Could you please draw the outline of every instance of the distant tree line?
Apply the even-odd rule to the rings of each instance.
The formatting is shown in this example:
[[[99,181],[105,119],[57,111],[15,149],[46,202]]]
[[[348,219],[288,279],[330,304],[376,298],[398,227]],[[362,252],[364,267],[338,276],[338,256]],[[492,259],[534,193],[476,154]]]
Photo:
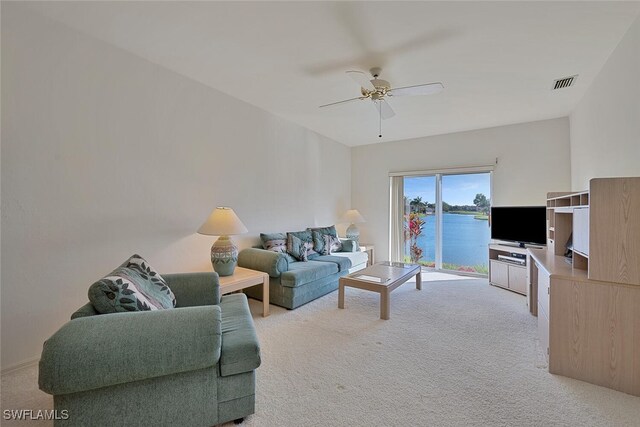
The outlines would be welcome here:
[[[458,211],[469,212],[479,212],[488,213],[490,205],[490,202],[484,194],[478,192],[473,201],[474,205],[451,205],[443,201],[442,207],[444,212],[454,212]],[[424,214],[433,213],[435,212],[435,203],[431,203],[421,200],[423,199],[419,196],[409,201],[410,213]],[[405,196],[405,206],[408,200]]]

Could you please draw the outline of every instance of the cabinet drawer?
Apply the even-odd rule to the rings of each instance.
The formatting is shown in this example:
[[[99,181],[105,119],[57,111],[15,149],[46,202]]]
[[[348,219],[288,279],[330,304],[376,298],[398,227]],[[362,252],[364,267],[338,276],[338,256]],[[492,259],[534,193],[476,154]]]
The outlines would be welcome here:
[[[526,294],[527,284],[527,271],[526,267],[521,267],[509,265],[508,267],[508,271],[509,289],[522,294]]]
[[[508,288],[509,284],[508,264],[503,263],[498,261],[490,260],[490,267],[491,268],[490,275],[490,280],[493,284],[504,287]]]
[[[549,296],[550,276],[546,271],[539,267],[538,276],[538,296],[539,310],[541,309],[544,313],[544,314],[548,319],[549,313]],[[540,316],[540,311],[538,315]]]

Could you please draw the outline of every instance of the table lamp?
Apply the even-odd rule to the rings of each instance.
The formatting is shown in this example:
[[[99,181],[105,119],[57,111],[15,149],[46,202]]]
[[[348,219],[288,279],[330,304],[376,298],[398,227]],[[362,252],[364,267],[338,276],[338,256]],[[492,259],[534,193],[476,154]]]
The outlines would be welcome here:
[[[359,228],[354,224],[358,223],[362,223],[366,222],[360,213],[356,209],[352,209],[347,211],[343,217],[344,222],[348,222],[350,225],[346,231],[346,238],[353,240],[359,244]]]
[[[228,207],[216,207],[206,221],[198,230],[198,234],[220,236],[211,247],[211,260],[214,270],[221,276],[228,276],[232,275],[237,264],[238,256],[238,249],[228,236],[241,234],[249,232],[243,224],[232,209]]]

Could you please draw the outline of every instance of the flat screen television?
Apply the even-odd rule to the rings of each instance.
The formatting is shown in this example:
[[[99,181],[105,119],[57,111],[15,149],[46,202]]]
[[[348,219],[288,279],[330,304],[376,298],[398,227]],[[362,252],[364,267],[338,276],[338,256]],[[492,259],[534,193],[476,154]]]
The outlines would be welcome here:
[[[525,244],[542,245],[546,245],[546,206],[515,206],[511,207],[491,207],[491,237],[492,239],[516,242],[523,248]]]

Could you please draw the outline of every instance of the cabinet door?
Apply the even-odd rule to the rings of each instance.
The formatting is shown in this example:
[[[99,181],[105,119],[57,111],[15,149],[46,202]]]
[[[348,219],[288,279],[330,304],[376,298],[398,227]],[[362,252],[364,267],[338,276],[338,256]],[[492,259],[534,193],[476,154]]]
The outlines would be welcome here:
[[[543,269],[538,266],[538,297],[539,309],[538,316],[540,316],[540,311],[544,312],[545,316],[549,317],[549,303],[550,275]]]
[[[574,250],[586,255],[589,256],[589,208],[578,208],[574,209],[573,218],[573,244]]]
[[[526,294],[527,277],[526,268],[522,267],[509,265],[508,267],[508,271],[509,289],[519,293]]]
[[[540,345],[542,351],[547,362],[549,361],[549,321],[546,314],[543,309],[539,306],[538,317],[538,333]]]
[[[508,269],[508,265],[502,262],[490,260],[490,280],[493,284],[507,288],[508,288],[509,284]]]

